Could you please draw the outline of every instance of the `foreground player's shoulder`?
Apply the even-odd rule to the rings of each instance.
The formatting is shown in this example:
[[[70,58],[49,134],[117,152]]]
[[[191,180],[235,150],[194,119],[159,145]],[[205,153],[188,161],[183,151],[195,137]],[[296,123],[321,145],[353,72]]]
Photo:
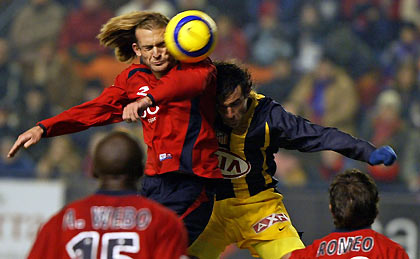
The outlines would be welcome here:
[[[408,256],[404,249],[401,245],[382,234],[372,230],[372,232],[374,232],[376,242],[380,248],[382,254],[386,254],[389,258],[399,258],[403,259],[407,258],[408,259]]]

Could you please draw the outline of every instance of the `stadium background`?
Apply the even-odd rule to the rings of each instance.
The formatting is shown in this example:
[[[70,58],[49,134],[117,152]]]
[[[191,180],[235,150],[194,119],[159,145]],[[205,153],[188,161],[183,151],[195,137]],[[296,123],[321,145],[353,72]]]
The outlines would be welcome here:
[[[93,128],[81,133],[42,140],[40,144],[20,153],[13,159],[7,159],[6,154],[17,136],[40,120],[56,114],[70,107],[97,96],[103,88],[112,84],[114,78],[126,65],[117,62],[110,51],[100,47],[95,37],[103,23],[113,16],[133,10],[155,10],[171,16],[182,10],[199,9],[214,17],[219,29],[219,41],[212,59],[235,59],[245,64],[251,72],[256,83],[256,90],[274,98],[289,110],[322,125],[335,127],[370,141],[376,145],[391,145],[398,154],[398,162],[390,167],[370,167],[329,152],[306,154],[281,150],[277,155],[279,188],[285,195],[285,201],[296,227],[304,232],[304,241],[308,244],[332,230],[326,197],[329,180],[337,172],[353,166],[370,172],[378,183],[382,196],[379,219],[375,225],[376,229],[401,243],[412,258],[419,258],[420,172],[420,2],[414,0],[165,0],[4,0],[0,4],[0,221],[0,258],[14,258],[25,250],[40,223],[65,203],[91,193],[97,187],[90,177],[90,153],[97,139],[114,128],[121,128],[140,137],[141,127],[124,123],[103,127]],[[250,258],[247,252],[231,248],[223,258]]]

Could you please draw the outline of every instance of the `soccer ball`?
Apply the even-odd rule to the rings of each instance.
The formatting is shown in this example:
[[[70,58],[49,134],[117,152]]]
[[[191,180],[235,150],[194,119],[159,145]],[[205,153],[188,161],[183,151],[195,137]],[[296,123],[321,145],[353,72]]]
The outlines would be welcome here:
[[[180,61],[190,63],[201,61],[210,55],[216,46],[217,36],[217,28],[216,24],[212,18],[204,12],[196,10],[188,10],[175,15],[169,22],[166,28],[165,35],[165,43],[167,48],[174,58]]]

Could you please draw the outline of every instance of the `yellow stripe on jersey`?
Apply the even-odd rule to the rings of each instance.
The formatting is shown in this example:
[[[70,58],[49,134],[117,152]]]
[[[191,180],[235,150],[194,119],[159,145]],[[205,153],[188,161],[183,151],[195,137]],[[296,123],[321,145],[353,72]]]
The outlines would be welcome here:
[[[257,98],[252,98],[253,102],[246,113],[243,127],[238,128],[246,128],[245,132],[238,132],[232,131],[230,138],[229,150],[234,153],[238,155],[243,159],[246,160],[246,157],[244,152],[245,142],[246,137],[248,133],[249,126],[252,120],[254,113],[255,109],[258,104]],[[235,197],[240,198],[246,198],[251,196],[248,189],[248,185],[244,176],[240,178],[230,180],[232,181]]]
[[[270,131],[268,123],[266,121],[265,126],[265,140],[264,145],[261,149],[261,152],[264,158],[263,166],[263,170],[262,173],[265,179],[265,183],[268,184],[272,182],[272,176],[267,173],[268,166],[266,160],[266,150],[270,143]]]

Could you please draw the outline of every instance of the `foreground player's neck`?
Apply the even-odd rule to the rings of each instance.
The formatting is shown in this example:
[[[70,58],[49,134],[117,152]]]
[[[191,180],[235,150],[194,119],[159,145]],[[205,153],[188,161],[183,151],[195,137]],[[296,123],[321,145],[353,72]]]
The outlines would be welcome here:
[[[131,190],[136,191],[137,189],[136,181],[132,179],[128,179],[127,177],[123,176],[115,177],[117,176],[113,176],[111,177],[105,177],[105,179],[100,179],[100,183],[99,187],[101,190],[116,191],[127,190]]]

